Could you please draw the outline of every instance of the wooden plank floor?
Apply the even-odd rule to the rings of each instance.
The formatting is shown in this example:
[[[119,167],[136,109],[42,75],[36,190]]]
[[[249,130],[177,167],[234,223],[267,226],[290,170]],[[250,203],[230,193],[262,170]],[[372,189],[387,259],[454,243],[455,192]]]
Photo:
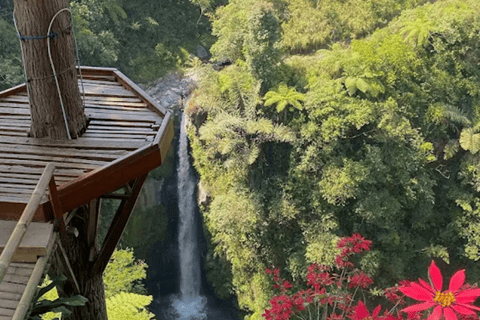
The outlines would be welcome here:
[[[79,87],[85,102],[85,112],[90,121],[87,131],[78,139],[66,141],[30,138],[26,135],[31,123],[27,92],[18,89],[9,95],[0,96],[0,202],[27,203],[46,164],[52,163],[56,166],[55,177],[57,185],[61,185],[89,172],[102,167],[123,156],[153,142],[163,119],[161,115],[155,112],[134,92],[123,86],[115,77],[105,73],[88,72],[83,77],[83,86],[79,81]]]
[[[0,320],[11,320],[20,300],[35,266],[35,263],[11,263],[3,282],[0,285]]]
[[[39,256],[43,256],[48,255],[48,247],[52,240],[53,232],[53,224],[47,223],[38,223],[32,222],[23,238],[12,259],[12,261],[3,280],[0,284],[0,320],[11,320],[34,269]],[[0,221],[0,252],[2,251],[11,235],[17,222],[15,221]]]

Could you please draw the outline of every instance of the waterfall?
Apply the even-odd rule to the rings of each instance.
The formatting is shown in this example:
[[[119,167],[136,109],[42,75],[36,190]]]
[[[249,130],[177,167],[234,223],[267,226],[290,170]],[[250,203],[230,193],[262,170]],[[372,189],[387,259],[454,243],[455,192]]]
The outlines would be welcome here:
[[[173,303],[178,315],[185,319],[201,319],[205,317],[203,310],[206,301],[204,297],[200,296],[201,279],[200,260],[198,245],[197,222],[195,218],[196,208],[196,199],[195,194],[196,184],[196,180],[192,172],[189,156],[188,147],[188,140],[185,125],[185,115],[182,113],[179,142],[178,155],[178,196],[179,218],[178,243],[179,247],[180,283],[180,299],[176,299]]]

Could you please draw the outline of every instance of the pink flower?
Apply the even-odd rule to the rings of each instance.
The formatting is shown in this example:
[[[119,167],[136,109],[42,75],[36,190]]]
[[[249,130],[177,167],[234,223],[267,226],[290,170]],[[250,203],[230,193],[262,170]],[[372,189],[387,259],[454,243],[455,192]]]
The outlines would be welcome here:
[[[464,285],[465,277],[465,270],[458,270],[452,277],[450,281],[448,290],[442,292],[443,282],[443,277],[440,270],[432,260],[428,271],[431,284],[419,278],[419,283],[411,282],[405,285],[399,287],[399,290],[407,296],[411,298],[422,302],[403,309],[402,311],[408,313],[413,313],[425,310],[434,307],[433,311],[427,320],[439,320],[442,316],[447,320],[458,320],[456,313],[463,315],[476,315],[475,311],[480,311],[480,308],[472,304],[480,294],[480,289],[473,288],[460,289]]]

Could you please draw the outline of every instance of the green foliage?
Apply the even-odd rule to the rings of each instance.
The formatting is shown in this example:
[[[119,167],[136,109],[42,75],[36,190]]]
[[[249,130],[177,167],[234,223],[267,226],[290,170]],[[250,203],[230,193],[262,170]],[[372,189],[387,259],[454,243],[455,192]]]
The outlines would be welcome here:
[[[373,31],[378,27],[384,25],[393,18],[399,14],[402,10],[420,5],[428,1],[408,0],[353,0],[347,1],[325,0],[320,1],[304,0],[288,0],[288,14],[282,25],[284,34],[283,38],[283,42],[286,47],[293,51],[309,51],[323,47],[336,41],[346,41],[359,38]]]
[[[146,82],[154,80],[169,71],[181,68],[191,52],[196,55],[197,46],[202,42],[208,47],[210,42],[209,25],[202,12],[199,18],[197,6],[188,0],[172,1],[138,1],[134,3],[123,0],[110,0],[106,1],[92,0],[73,0],[71,4],[80,57],[83,64],[97,66],[114,66],[120,69],[130,77],[137,81]]]
[[[217,10],[213,18],[213,28],[218,40],[212,50],[216,59],[227,58],[237,63],[217,72],[206,66],[200,69],[200,85],[193,102],[202,118],[189,132],[196,166],[213,199],[204,214],[210,241],[209,258],[209,278],[224,295],[235,293],[241,308],[249,311],[251,318],[259,318],[266,305],[259,289],[264,281],[259,269],[276,266],[294,279],[301,279],[307,264],[312,262],[331,263],[336,253],[335,243],[340,236],[357,232],[372,240],[374,249],[361,263],[365,270],[377,275],[379,286],[393,285],[398,279],[418,277],[432,256],[449,262],[452,268],[467,268],[470,274],[480,274],[480,269],[471,261],[478,260],[480,244],[476,195],[480,189],[479,133],[480,79],[478,60],[480,53],[480,3],[474,0],[404,1],[324,1],[298,0],[259,2],[250,1],[233,1]],[[262,19],[270,14],[280,21],[283,31],[281,41],[291,52],[310,54],[278,57],[267,90],[241,83],[265,83],[247,58],[247,46],[261,44],[248,38],[254,30],[275,30],[262,27]],[[290,134],[287,140],[269,133],[278,121],[278,114],[272,105],[284,113],[290,107],[294,110],[279,128]],[[245,108],[241,101],[247,91],[250,108]],[[230,270],[221,273],[214,263]],[[248,52],[254,59],[261,50]]]
[[[142,261],[135,261],[132,249],[128,249],[124,250],[115,250],[104,272],[105,293],[107,299],[115,296],[121,293],[144,293],[145,289],[140,281],[146,278],[146,264]]]
[[[67,297],[59,297],[56,288],[62,286],[67,279],[64,275],[55,275],[51,281],[47,276],[44,283],[32,300],[32,306],[30,312],[29,320],[58,320],[62,317],[67,317],[72,314],[72,312],[69,307],[74,307],[83,306],[89,301],[84,296],[78,295]]]
[[[23,69],[20,52],[20,48],[15,29],[12,22],[7,22],[7,20],[0,16],[0,86],[0,90],[4,90],[20,83],[24,81]],[[4,16],[10,18],[12,14],[7,11]]]
[[[231,0],[226,6],[218,8],[213,16],[212,29],[212,34],[217,37],[217,41],[211,46],[212,59],[215,61],[227,59],[231,61],[235,61],[240,59],[244,59],[243,49],[244,45],[245,37],[247,33],[247,20],[249,10],[256,1],[254,0]]]
[[[269,88],[276,84],[277,80],[277,66],[279,62],[281,52],[279,47],[280,39],[280,26],[272,5],[266,2],[258,2],[250,8],[250,12],[247,16],[247,31],[245,37],[245,41],[243,50],[248,67],[253,76],[260,81],[264,93]]]
[[[151,319],[155,316],[145,308],[152,302],[152,296],[146,296],[133,293],[122,292],[110,297],[106,299],[107,309],[107,314],[109,319],[116,320],[147,320]]]

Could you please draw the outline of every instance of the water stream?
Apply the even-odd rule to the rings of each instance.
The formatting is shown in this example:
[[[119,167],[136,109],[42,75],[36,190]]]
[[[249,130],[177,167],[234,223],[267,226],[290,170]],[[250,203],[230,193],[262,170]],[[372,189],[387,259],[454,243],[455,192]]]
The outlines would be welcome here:
[[[176,212],[178,203],[178,223],[177,230],[171,225],[170,234],[176,234],[176,240],[170,239],[171,244],[177,243],[178,248],[166,250],[167,246],[151,254],[159,257],[156,259],[152,257],[151,267],[155,269],[155,262],[159,260],[169,261],[173,258],[178,261],[175,263],[169,263],[169,269],[162,268],[162,272],[166,277],[161,277],[161,282],[157,282],[157,296],[153,310],[158,320],[229,320],[238,319],[231,303],[220,300],[214,296],[213,290],[208,287],[201,266],[201,253],[202,249],[200,243],[205,242],[202,232],[200,218],[196,201],[196,189],[197,179],[193,171],[190,159],[185,123],[185,115],[182,116],[177,145],[176,188],[172,189],[167,188],[169,196],[166,202],[168,212]],[[170,203],[174,198],[179,198],[176,202]],[[178,273],[178,277],[171,276]],[[176,191],[177,197],[172,194]]]
[[[180,298],[174,299],[173,304],[180,319],[206,319],[205,309],[206,298],[200,295],[201,281],[200,259],[198,247],[198,240],[197,225],[195,217],[196,205],[195,191],[196,187],[196,180],[192,173],[188,149],[188,141],[185,126],[185,116],[183,113],[180,128],[180,132],[178,154],[178,196],[179,218],[178,240],[179,250],[180,284]]]

